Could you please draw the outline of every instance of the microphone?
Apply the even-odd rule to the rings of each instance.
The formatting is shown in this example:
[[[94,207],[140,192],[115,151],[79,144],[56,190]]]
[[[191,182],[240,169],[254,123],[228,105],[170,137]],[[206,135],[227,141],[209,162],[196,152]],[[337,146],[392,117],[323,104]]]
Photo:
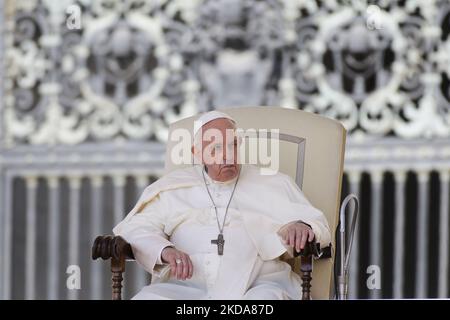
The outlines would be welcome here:
[[[354,233],[356,225],[356,220],[358,215],[359,203],[357,196],[353,194],[349,194],[343,201],[341,205],[340,212],[340,273],[338,277],[338,300],[347,300],[348,296],[348,269],[349,259],[351,251],[353,240]],[[348,204],[352,199],[354,202],[354,206],[351,212],[352,220],[350,228],[350,232],[349,247],[346,253],[346,244],[345,240],[346,236],[346,209]]]

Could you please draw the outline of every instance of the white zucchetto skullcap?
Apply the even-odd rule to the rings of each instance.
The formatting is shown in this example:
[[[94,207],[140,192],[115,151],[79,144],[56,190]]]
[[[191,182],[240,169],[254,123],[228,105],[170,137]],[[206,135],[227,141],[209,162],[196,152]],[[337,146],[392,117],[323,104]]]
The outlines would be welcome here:
[[[202,127],[209,122],[217,119],[224,118],[231,120],[234,124],[236,122],[232,117],[222,112],[216,111],[211,111],[203,114],[197,118],[194,122],[194,137],[195,137]]]

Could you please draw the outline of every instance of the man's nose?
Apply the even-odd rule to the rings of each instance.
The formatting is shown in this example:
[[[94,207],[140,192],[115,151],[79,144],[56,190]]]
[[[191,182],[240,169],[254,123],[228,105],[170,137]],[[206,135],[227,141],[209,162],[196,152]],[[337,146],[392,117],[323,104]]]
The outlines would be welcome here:
[[[231,161],[234,157],[234,153],[235,149],[234,146],[227,146],[227,148],[224,148],[222,156],[224,163],[228,158],[228,154]]]

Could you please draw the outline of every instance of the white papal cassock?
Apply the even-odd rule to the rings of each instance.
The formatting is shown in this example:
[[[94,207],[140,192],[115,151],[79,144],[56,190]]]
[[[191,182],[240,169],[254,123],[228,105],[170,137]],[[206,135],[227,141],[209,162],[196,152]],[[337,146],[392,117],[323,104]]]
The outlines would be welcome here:
[[[327,221],[323,214],[312,206],[291,178],[285,174],[262,175],[257,167],[249,165],[243,165],[238,183],[228,211],[224,229],[225,242],[223,256],[218,256],[217,245],[211,243],[211,239],[216,239],[219,232],[214,209],[204,184],[200,166],[176,170],[147,187],[134,208],[121,223],[114,228],[114,233],[121,236],[131,244],[137,262],[153,275],[151,284],[143,288],[133,299],[300,299],[301,291],[301,281],[298,275],[292,272],[290,265],[279,258],[286,252],[292,256],[292,249],[286,248],[277,232],[282,225],[292,221],[301,220],[311,226],[321,246],[329,245],[331,238]],[[189,255],[193,264],[193,275],[190,279],[178,280],[170,275],[170,266],[161,262],[160,252],[167,246],[173,246]],[[219,221],[222,225],[226,206],[230,197],[235,180],[223,184],[213,180],[205,173],[210,192],[218,208]]]

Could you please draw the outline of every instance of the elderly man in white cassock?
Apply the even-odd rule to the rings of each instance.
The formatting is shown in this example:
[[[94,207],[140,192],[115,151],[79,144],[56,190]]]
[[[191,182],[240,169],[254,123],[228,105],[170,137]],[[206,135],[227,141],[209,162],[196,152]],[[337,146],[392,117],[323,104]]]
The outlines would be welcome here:
[[[192,151],[199,164],[170,172],[146,188],[135,206],[123,221],[112,230],[130,243],[137,262],[152,275],[152,283],[141,290],[133,299],[301,299],[301,279],[280,256],[287,254],[292,256],[294,247],[299,252],[308,241],[316,240],[323,247],[329,245],[331,238],[328,222],[322,212],[313,207],[292,179],[283,173],[263,175],[257,166],[239,164],[237,154],[240,141],[235,132],[236,123],[229,115],[215,111],[202,114],[195,123]]]

